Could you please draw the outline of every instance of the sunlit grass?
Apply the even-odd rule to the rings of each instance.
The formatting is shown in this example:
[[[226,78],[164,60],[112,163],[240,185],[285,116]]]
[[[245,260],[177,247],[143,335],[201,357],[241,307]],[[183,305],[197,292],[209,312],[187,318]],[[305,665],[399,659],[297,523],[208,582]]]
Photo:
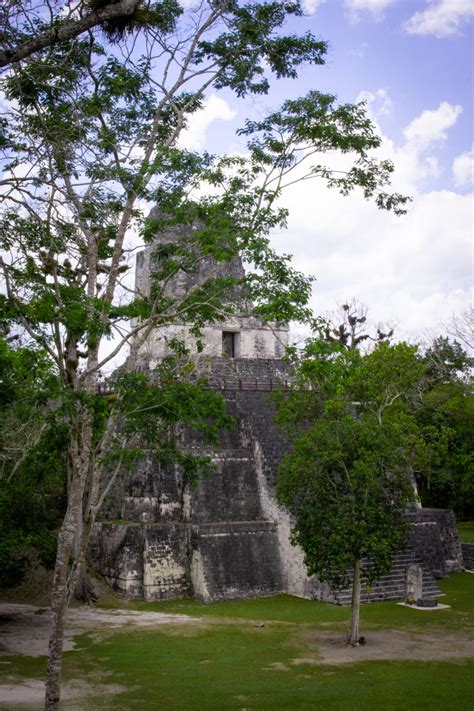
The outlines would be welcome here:
[[[118,598],[110,602],[105,607],[163,612],[201,617],[236,618],[245,620],[278,621],[293,623],[303,623],[337,628],[349,621],[350,608],[286,595],[242,600],[232,600],[207,603],[188,599],[148,603],[136,601],[126,603]],[[430,614],[404,608],[391,601],[363,605],[361,615],[362,623],[377,628],[396,628],[405,625],[425,627],[431,625],[455,629],[474,623],[474,576],[460,572],[437,582],[445,597],[440,598],[440,602],[451,605],[451,609]]]
[[[468,521],[466,522],[462,522],[458,523],[459,537],[461,541],[474,543],[474,521]]]

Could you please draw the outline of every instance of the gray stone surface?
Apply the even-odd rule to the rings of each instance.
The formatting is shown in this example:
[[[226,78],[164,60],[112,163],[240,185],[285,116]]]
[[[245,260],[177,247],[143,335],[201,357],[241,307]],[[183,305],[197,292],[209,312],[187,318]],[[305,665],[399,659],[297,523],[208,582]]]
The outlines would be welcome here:
[[[459,541],[456,522],[454,514],[451,510],[424,508],[418,508],[408,513],[408,518],[412,524],[411,533],[411,544],[426,568],[436,577],[440,578],[451,572],[461,571],[463,567],[463,560],[461,546]]]
[[[202,567],[200,577],[203,587],[199,592],[202,597],[209,600],[226,599],[272,594],[282,591],[281,565],[275,524],[268,521],[215,523],[194,527],[193,548]]]
[[[423,591],[423,574],[421,566],[416,564],[413,564],[406,567],[406,598],[412,598],[416,601],[422,597]]]
[[[470,570],[474,570],[474,543],[463,542],[461,545],[462,549],[463,561],[465,569]]]
[[[434,598],[425,597],[423,598],[419,598],[416,603],[417,607],[426,608],[432,608],[437,607],[438,603],[436,599]]]

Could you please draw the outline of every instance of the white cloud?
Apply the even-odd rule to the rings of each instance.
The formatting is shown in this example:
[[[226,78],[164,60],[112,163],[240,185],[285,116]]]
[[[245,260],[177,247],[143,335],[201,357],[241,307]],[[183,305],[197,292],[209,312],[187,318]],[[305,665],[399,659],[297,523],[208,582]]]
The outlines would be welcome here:
[[[464,195],[448,190],[427,190],[423,180],[439,172],[436,149],[459,113],[441,110],[444,121],[426,121],[426,111],[411,122],[405,133],[406,139],[400,146],[383,135],[379,156],[393,159],[396,167],[391,189],[413,196],[407,216],[398,217],[378,209],[356,192],[344,198],[334,190],[329,190],[319,181],[306,181],[291,187],[282,199],[290,210],[288,230],[274,236],[274,245],[281,251],[293,253],[296,266],[303,271],[317,276],[312,303],[315,313],[325,313],[353,297],[368,305],[370,321],[399,323],[396,332],[398,338],[423,337],[428,330],[435,332],[454,314],[466,310],[471,296],[472,275],[470,266],[473,222],[472,211],[472,195]],[[343,170],[344,160],[335,156],[334,168]],[[427,126],[429,141],[419,128]],[[430,155],[425,155],[426,145],[430,145]]]
[[[474,16],[474,4],[473,0],[431,0],[428,9],[416,13],[405,23],[404,28],[409,34],[426,35],[434,35],[439,38],[459,34],[464,23],[468,22],[470,17]]]
[[[321,4],[327,1],[325,0],[303,0],[302,6],[305,13],[309,15],[314,15],[317,10]]]
[[[181,135],[179,141],[180,147],[192,150],[202,149],[206,142],[206,136],[208,128],[214,121],[219,120],[230,121],[235,117],[236,113],[229,105],[226,101],[214,94],[212,94],[204,103],[203,109],[194,114],[189,118],[187,128]]]
[[[438,159],[434,156],[429,156],[424,159],[425,175],[427,177],[431,177],[436,178],[441,175],[441,171]]]
[[[349,13],[349,19],[354,22],[358,21],[363,13],[367,12],[371,14],[374,20],[379,21],[383,18],[384,12],[388,7],[396,2],[396,0],[344,0],[344,6]]]
[[[452,105],[445,101],[441,103],[437,109],[433,110],[426,110],[409,124],[403,132],[408,143],[416,146],[420,149],[426,148],[432,144],[446,139],[446,130],[450,128],[454,125],[462,111],[461,105]]]
[[[397,146],[385,136],[382,145],[378,152],[378,156],[391,159],[395,164],[399,191],[411,194],[418,189],[418,185],[425,179],[437,177],[442,173],[438,158],[434,153],[442,142],[446,140],[448,131],[456,122],[462,111],[462,107],[458,105],[452,105],[447,102],[442,102],[437,109],[424,111],[407,126],[404,131],[405,142],[401,145]],[[392,108],[391,100],[386,90],[380,89],[374,92],[362,92],[358,98],[366,99],[368,103],[368,112],[375,124],[380,135],[383,135],[377,120],[387,111]],[[430,153],[426,155],[428,149]]]
[[[385,89],[379,89],[374,92],[364,91],[359,94],[356,102],[365,101],[367,105],[367,113],[374,121],[384,116],[387,116],[391,114],[393,110],[393,105],[388,93]]]
[[[469,186],[474,184],[474,147],[470,152],[466,152],[456,157],[453,163],[452,167],[455,185],[458,187]]]

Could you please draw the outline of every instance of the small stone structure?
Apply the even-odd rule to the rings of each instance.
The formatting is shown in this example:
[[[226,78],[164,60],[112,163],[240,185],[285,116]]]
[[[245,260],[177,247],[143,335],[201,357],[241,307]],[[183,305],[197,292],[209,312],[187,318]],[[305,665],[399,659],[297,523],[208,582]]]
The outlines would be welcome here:
[[[288,447],[274,423],[274,412],[267,396],[276,383],[285,384],[288,378],[287,365],[281,358],[288,339],[287,327],[264,324],[258,317],[236,317],[203,329],[204,347],[198,366],[208,374],[211,386],[220,391],[235,422],[234,429],[222,432],[220,446],[214,450],[206,449],[192,431],[183,432],[184,446],[196,452],[211,455],[216,471],[193,490],[186,485],[178,466],[162,468],[150,451],[130,474],[123,475],[105,501],[99,521],[94,527],[89,553],[91,562],[117,590],[129,598],[155,600],[194,596],[207,600],[272,594],[281,592],[343,604],[350,603],[349,590],[333,590],[307,575],[302,551],[290,543],[291,520],[288,512],[279,506],[275,497],[275,481],[278,464]],[[432,577],[461,568],[461,551],[455,535],[455,524],[452,512],[418,509],[409,514],[413,532],[411,546],[396,556],[391,574],[362,592],[362,601],[405,598],[407,569],[417,565],[422,574],[423,596],[439,593]],[[195,341],[186,324],[177,324],[159,333],[153,333],[139,349],[132,348],[131,361],[142,369],[152,369],[167,352],[167,340],[177,334],[183,337],[192,350]],[[137,257],[137,287],[146,295],[149,290],[154,244]],[[191,288],[198,277],[183,275],[168,287],[176,293]],[[238,277],[244,273],[239,259],[235,259],[227,266],[218,268],[219,273]],[[204,276],[212,275],[215,265],[207,261],[203,266]],[[171,239],[169,233],[160,239]]]
[[[406,571],[406,598],[416,601],[422,598],[423,590],[423,573],[420,565],[415,564],[407,566]]]

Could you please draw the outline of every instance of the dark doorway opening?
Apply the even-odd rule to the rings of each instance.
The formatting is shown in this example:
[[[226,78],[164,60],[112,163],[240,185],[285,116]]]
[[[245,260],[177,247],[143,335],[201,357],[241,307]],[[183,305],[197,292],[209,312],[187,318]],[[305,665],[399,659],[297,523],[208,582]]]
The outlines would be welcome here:
[[[237,356],[238,340],[238,333],[234,332],[228,332],[224,331],[222,334],[222,353],[224,357],[233,358]]]

